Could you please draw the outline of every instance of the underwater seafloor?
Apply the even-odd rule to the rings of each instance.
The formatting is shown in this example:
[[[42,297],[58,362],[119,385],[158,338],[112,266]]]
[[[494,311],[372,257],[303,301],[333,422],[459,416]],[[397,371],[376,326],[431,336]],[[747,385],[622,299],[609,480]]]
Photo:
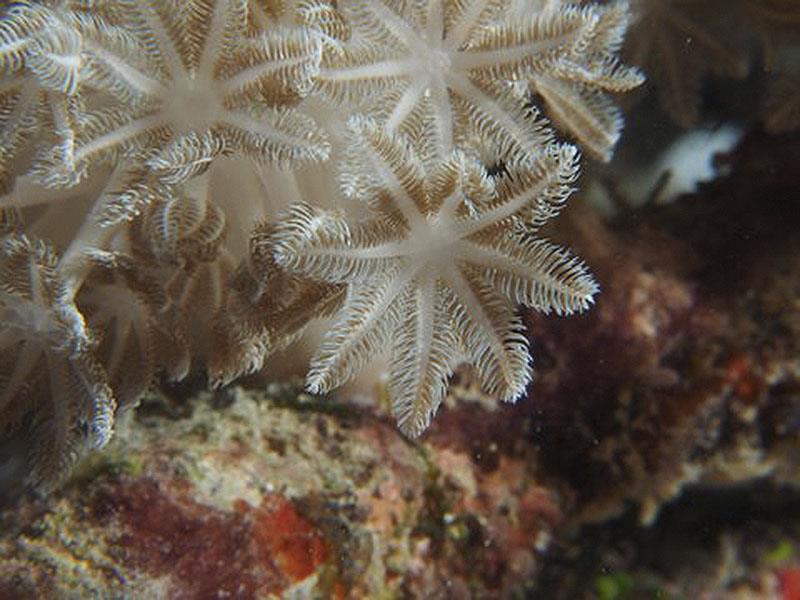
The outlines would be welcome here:
[[[466,372],[457,376],[449,402],[423,437],[412,442],[398,432],[382,408],[349,405],[346,398],[315,398],[302,393],[301,381],[232,387],[216,393],[167,387],[147,397],[105,450],[90,459],[64,487],[47,497],[26,496],[6,506],[0,517],[0,598],[257,597],[267,594],[301,597],[761,598],[796,598],[800,573],[800,442],[800,133],[772,136],[752,126],[733,150],[715,159],[726,174],[667,204],[629,208],[608,219],[581,201],[566,212],[553,236],[564,235],[593,264],[604,290],[592,312],[572,319],[529,318],[538,375],[529,397],[512,406],[483,402]]]
[[[651,95],[628,106],[625,133],[612,163],[587,167],[578,193],[546,233],[587,260],[602,289],[592,310],[569,319],[524,312],[536,376],[527,396],[512,406],[484,396],[466,368],[456,373],[447,399],[427,432],[413,441],[398,431],[381,392],[372,402],[352,402],[344,392],[320,398],[305,393],[300,377],[270,382],[254,376],[212,393],[201,379],[159,386],[118,424],[112,442],[80,464],[70,479],[50,494],[22,491],[5,480],[0,499],[0,600],[51,598],[536,598],[560,600],[800,599],[800,129],[770,134],[756,115],[761,72],[741,82],[711,77],[706,82],[702,128],[674,126]],[[669,177],[699,164],[706,173],[672,190]],[[681,156],[662,164],[663,150],[678,142]]]

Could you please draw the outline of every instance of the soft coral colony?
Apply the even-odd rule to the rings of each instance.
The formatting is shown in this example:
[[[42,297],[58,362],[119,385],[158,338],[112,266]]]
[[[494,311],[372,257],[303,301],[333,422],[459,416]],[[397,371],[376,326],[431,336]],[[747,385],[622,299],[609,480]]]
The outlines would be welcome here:
[[[116,413],[131,407],[158,375],[177,380],[202,369],[215,386],[263,368],[269,355],[295,341],[313,318],[332,319],[309,370],[308,387],[326,393],[357,374],[374,355],[390,344],[389,391],[401,430],[415,436],[427,428],[456,365],[470,363],[488,392],[510,402],[520,398],[531,378],[530,355],[516,305],[567,315],[590,307],[598,288],[582,261],[538,236],[538,229],[561,210],[579,176],[578,148],[562,139],[571,138],[597,159],[608,159],[621,130],[621,118],[609,95],[640,85],[642,76],[616,59],[628,22],[627,2],[577,5],[564,2],[367,1],[169,0],[57,0],[12,4],[0,23],[0,226],[0,435],[27,440],[31,484],[53,484],[79,455],[108,441]]]

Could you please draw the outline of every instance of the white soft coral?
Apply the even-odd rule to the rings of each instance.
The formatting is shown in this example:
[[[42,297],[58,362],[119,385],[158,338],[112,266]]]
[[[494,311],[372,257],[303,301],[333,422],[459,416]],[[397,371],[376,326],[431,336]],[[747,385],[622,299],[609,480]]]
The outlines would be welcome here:
[[[351,123],[351,156],[344,170],[354,190],[373,206],[374,217],[354,222],[305,206],[296,207],[274,235],[278,262],[295,272],[335,284],[348,284],[345,302],[312,363],[307,385],[312,392],[325,392],[345,382],[388,345],[392,348],[389,386],[393,409],[403,432],[417,436],[426,428],[442,400],[454,365],[464,361],[474,365],[487,392],[510,402],[521,396],[531,378],[529,357],[520,319],[513,312],[517,302],[541,311],[567,314],[589,308],[598,289],[583,264],[564,250],[532,236],[535,229],[560,211],[577,173],[576,150],[570,146],[552,145],[523,163],[510,163],[507,175],[496,187],[479,164],[458,152],[440,163],[426,167],[404,138],[391,135],[372,122],[354,118]],[[518,223],[525,231],[513,231]]]
[[[0,242],[0,382],[0,432],[7,435],[16,431],[27,421],[31,443],[29,480],[34,483],[55,481],[62,477],[67,467],[86,450],[104,445],[110,437],[116,405],[102,369],[94,358],[83,318],[70,298],[56,271],[56,257],[46,245],[22,235],[9,235]]]

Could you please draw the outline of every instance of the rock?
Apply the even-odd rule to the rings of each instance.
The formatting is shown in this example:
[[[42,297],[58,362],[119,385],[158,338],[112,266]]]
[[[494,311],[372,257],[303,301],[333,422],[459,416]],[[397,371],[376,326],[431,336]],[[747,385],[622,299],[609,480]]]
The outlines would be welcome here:
[[[148,398],[134,422],[123,423],[109,448],[85,466],[65,487],[45,499],[28,496],[3,514],[0,541],[0,597],[258,598],[272,595],[286,597],[503,597],[526,589],[561,515],[553,493],[537,484],[530,457],[500,450],[491,467],[478,461],[468,448],[447,441],[445,432],[419,444],[405,439],[391,422],[337,403],[310,398],[290,386],[272,386],[264,394],[233,387],[229,405],[219,409],[206,393],[195,399],[189,416],[174,417],[159,397]]]

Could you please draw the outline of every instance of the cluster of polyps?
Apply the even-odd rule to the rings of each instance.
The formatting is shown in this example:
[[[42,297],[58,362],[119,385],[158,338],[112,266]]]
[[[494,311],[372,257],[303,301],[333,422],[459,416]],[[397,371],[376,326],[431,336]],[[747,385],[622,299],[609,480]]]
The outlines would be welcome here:
[[[537,229],[561,210],[579,173],[577,148],[559,140],[540,110],[596,157],[608,159],[620,132],[621,116],[607,95],[639,85],[642,75],[618,62],[616,55],[628,22],[627,2],[575,5],[565,2],[432,1],[427,2],[218,0],[72,1],[13,4],[0,24],[0,169],[3,248],[0,266],[15,276],[2,284],[0,338],[0,427],[11,435],[32,422],[53,424],[60,437],[34,434],[32,481],[53,481],[82,447],[102,445],[111,430],[114,407],[131,407],[159,372],[174,380],[202,368],[215,386],[262,367],[268,355],[294,341],[313,318],[334,317],[310,368],[309,388],[322,393],[347,380],[391,340],[390,393],[401,429],[415,436],[427,427],[446,390],[447,379],[458,362],[472,363],[488,392],[511,402],[523,394],[532,372],[516,304],[566,314],[589,307],[597,288],[583,264],[564,250],[537,238]],[[55,384],[54,364],[74,375],[67,386]],[[59,293],[32,294],[42,280]]]

